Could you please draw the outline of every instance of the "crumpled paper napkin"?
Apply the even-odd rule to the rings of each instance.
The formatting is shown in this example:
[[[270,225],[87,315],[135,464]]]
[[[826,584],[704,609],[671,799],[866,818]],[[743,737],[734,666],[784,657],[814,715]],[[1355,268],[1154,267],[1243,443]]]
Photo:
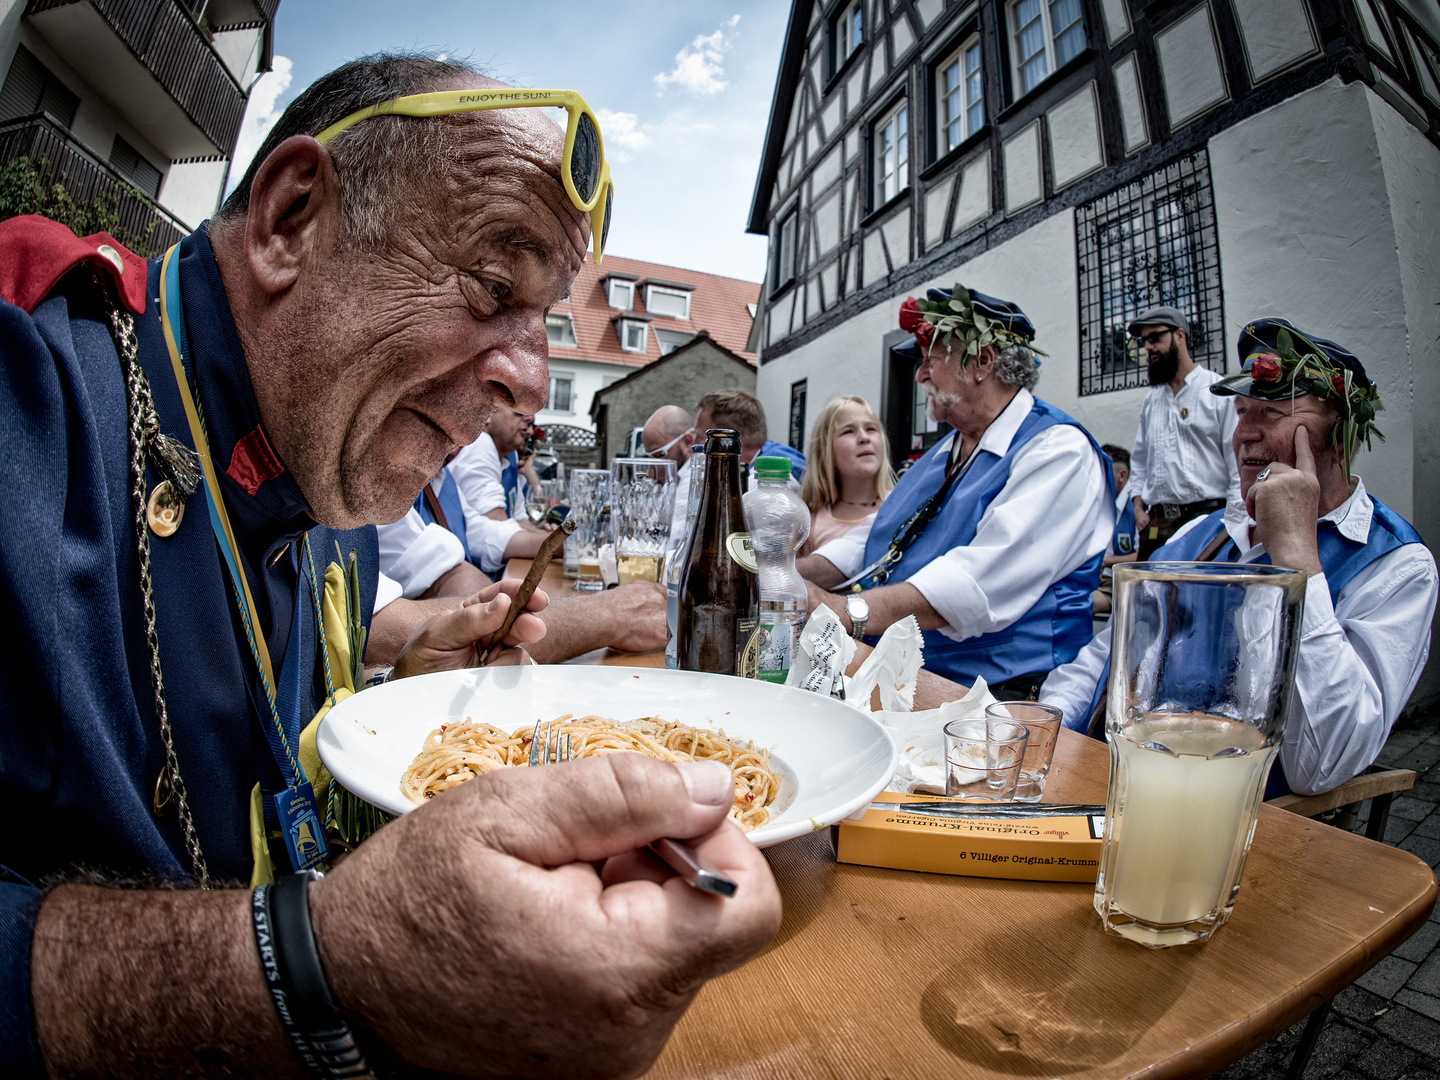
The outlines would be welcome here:
[[[907,793],[922,792],[944,794],[946,785],[943,726],[955,719],[983,719],[985,708],[996,700],[980,678],[965,696],[931,711],[912,712],[916,681],[923,658],[923,635],[913,615],[890,626],[852,679],[843,675],[853,657],[856,645],[833,610],[823,605],[811,615],[803,631],[786,684],[841,699],[872,716],[890,730],[901,750],[898,765],[887,790]],[[871,711],[872,690],[879,686],[882,711]]]

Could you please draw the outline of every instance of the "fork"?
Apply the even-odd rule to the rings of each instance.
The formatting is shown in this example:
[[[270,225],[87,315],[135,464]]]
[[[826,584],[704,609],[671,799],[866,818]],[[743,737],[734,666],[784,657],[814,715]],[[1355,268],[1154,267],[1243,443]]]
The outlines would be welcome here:
[[[695,889],[725,898],[732,898],[738,890],[738,883],[712,866],[687,844],[670,838],[661,838],[648,845],[649,850],[662,860],[683,880]],[[571,761],[573,752],[572,737],[567,733],[554,730],[556,725],[537,721],[532,735],[528,766],[535,767],[545,765]]]

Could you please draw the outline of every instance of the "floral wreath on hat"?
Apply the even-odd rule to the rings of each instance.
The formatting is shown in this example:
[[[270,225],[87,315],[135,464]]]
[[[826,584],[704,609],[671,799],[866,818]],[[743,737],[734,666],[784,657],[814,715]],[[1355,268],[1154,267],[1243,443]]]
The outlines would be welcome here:
[[[1384,441],[1385,437],[1374,423],[1375,414],[1384,408],[1374,383],[1363,386],[1356,382],[1352,370],[1332,360],[1319,346],[1300,331],[1280,326],[1276,328],[1276,352],[1255,353],[1248,361],[1248,373],[1254,386],[1273,392],[1288,384],[1291,399],[1308,393],[1331,405],[1340,414],[1340,420],[1332,429],[1329,441],[1331,449],[1336,452],[1348,477],[1350,473],[1350,448],[1363,443],[1369,451],[1372,436]],[[1255,327],[1246,326],[1246,332],[1255,337]]]
[[[947,358],[956,351],[953,339],[959,335],[964,347],[958,350],[962,371],[984,346],[1003,347],[1009,345],[1021,345],[1037,356],[1049,356],[1022,335],[1006,326],[1001,320],[987,316],[975,309],[969,292],[963,285],[955,283],[949,301],[932,301],[908,296],[902,303],[899,315],[899,327],[915,336],[916,342],[923,347],[928,358],[937,335],[947,354]]]

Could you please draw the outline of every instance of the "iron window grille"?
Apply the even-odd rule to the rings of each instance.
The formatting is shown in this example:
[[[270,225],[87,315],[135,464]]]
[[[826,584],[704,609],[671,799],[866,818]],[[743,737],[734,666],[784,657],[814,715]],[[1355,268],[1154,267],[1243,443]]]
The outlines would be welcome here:
[[[804,448],[807,395],[807,380],[802,379],[792,383],[789,418],[789,446],[799,449]]]
[[[1175,307],[1189,318],[1188,349],[1196,363],[1222,374],[1225,370],[1223,298],[1214,203],[1206,150],[1202,149],[1077,208],[1076,219],[1080,321],[1080,395],[1087,395],[1148,385],[1145,354],[1126,334],[1126,324],[1147,308],[1162,304]]]

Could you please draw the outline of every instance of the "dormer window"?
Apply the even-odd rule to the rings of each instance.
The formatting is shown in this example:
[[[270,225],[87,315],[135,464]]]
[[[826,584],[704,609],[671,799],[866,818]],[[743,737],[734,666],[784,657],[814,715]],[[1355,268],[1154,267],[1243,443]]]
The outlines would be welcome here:
[[[642,321],[621,319],[617,323],[617,329],[622,351],[644,353],[647,345],[646,335],[647,329],[646,323]]]
[[[564,313],[552,313],[546,316],[546,331],[548,343],[553,346],[569,348],[577,348],[577,343],[572,316]]]
[[[653,285],[646,285],[645,294],[645,308],[650,314],[684,320],[689,320],[690,295],[688,291]]]
[[[622,310],[632,310],[634,306],[634,298],[635,286],[633,281],[611,279],[608,283],[608,303],[610,307]]]

